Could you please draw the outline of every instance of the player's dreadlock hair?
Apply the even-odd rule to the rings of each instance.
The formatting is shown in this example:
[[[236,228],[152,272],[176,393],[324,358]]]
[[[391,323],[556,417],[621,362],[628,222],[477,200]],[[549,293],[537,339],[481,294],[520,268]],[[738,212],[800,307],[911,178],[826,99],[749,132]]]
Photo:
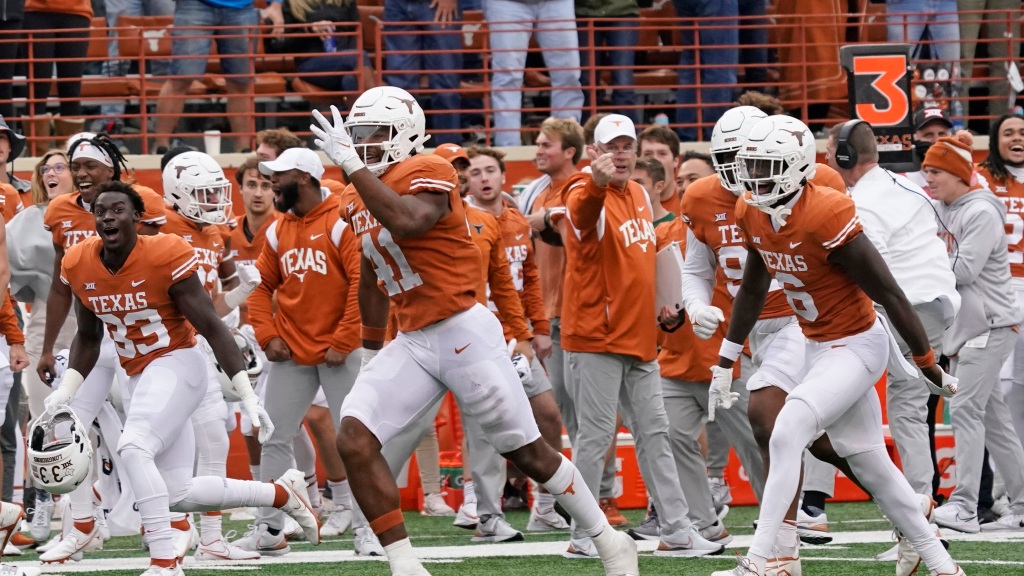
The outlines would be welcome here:
[[[116,181],[121,180],[122,168],[124,173],[129,173],[130,171],[126,163],[126,159],[120,150],[107,133],[99,133],[92,137],[84,136],[69,143],[67,150],[72,156],[76,147],[84,142],[88,142],[106,152],[109,156],[114,164],[113,169],[114,172],[112,180]]]
[[[1024,116],[1013,114],[1006,114],[994,121],[989,132],[989,153],[987,157],[979,166],[988,169],[993,178],[998,182],[1005,182],[1010,178],[1010,174],[1004,161],[999,152],[1000,146],[1000,134],[1003,123],[1013,118],[1024,120]]]

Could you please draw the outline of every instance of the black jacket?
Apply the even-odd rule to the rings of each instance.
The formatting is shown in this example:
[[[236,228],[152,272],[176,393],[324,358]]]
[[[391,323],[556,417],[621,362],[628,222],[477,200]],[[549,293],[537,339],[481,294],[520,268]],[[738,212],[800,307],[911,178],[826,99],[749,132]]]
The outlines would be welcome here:
[[[283,7],[284,24],[312,23],[325,20],[341,24],[335,27],[335,41],[338,52],[353,51],[356,46],[354,33],[357,28],[356,24],[359,20],[359,14],[355,3],[343,6],[331,5],[323,5],[307,14],[305,22],[301,22],[291,13],[290,2],[285,1]],[[323,42],[318,36],[296,34],[301,28],[291,28],[286,34],[276,38],[267,38],[265,48],[268,53],[313,54],[320,54],[324,52]]]

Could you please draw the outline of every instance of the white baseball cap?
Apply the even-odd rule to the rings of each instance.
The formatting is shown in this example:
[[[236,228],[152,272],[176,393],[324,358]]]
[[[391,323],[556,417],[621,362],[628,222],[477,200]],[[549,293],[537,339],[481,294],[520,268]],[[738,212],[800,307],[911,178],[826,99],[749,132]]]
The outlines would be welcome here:
[[[262,174],[269,176],[275,173],[284,172],[291,170],[300,170],[310,175],[318,181],[322,179],[325,170],[318,155],[308,148],[288,148],[279,155],[276,160],[259,162],[259,169]]]
[[[594,134],[595,142],[602,144],[606,144],[610,142],[614,139],[621,136],[627,136],[636,141],[636,129],[631,119],[621,114],[609,114],[601,119],[596,126]]]

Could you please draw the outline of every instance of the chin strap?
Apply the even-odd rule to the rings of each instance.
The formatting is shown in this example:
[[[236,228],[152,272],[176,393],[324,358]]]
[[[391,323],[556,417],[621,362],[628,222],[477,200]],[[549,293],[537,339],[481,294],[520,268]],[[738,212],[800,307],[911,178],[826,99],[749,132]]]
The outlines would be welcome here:
[[[786,219],[792,214],[792,210],[784,205],[782,205],[775,207],[766,207],[762,209],[769,214],[773,221],[781,228],[786,225]]]

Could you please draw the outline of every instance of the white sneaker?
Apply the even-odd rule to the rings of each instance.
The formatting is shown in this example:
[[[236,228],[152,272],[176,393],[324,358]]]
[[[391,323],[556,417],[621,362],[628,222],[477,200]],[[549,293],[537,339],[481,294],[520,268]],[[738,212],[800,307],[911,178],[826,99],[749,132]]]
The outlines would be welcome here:
[[[1024,516],[1012,513],[1002,516],[999,520],[992,522],[980,525],[981,532],[1019,532],[1024,531]]]
[[[450,507],[444,499],[444,493],[434,493],[425,495],[421,514],[425,516],[438,517],[451,517],[456,515],[455,510]]]
[[[40,554],[44,553],[48,551],[58,544],[62,538],[62,534],[58,533],[51,537],[48,541],[41,545],[36,548],[36,552]]]
[[[898,561],[902,538],[898,542],[889,549],[884,552],[880,553],[875,556],[875,560],[885,562],[891,562]]]
[[[351,524],[353,513],[352,509],[348,508],[335,507],[331,512],[325,523],[320,528],[320,537],[340,536],[345,533]]]
[[[828,526],[827,514],[823,511],[816,516],[812,516],[804,512],[803,508],[798,508],[797,515],[797,533],[800,540],[805,543],[819,545],[826,544],[832,541]]]
[[[639,576],[637,546],[636,542],[627,534],[613,529],[609,527],[600,534],[592,539],[596,548],[599,542],[602,549],[600,555],[605,571],[606,576]]]
[[[282,528],[282,533],[288,541],[298,541],[303,539],[304,535],[302,527],[292,518],[288,516],[285,516]]]
[[[569,559],[595,559],[600,558],[597,550],[593,543],[591,538],[586,537],[584,538],[571,538],[567,550],[563,553],[563,557]]]
[[[385,552],[376,535],[368,528],[356,528],[354,531],[354,549],[357,556],[368,557],[376,556],[381,557],[385,556]]]
[[[111,537],[111,536],[106,518],[106,513],[100,504],[94,507],[94,518],[101,537],[104,542],[108,541]]]
[[[571,526],[552,508],[546,511],[541,511],[535,503],[532,509],[528,524],[526,530],[529,532],[542,532],[568,530]]]
[[[98,530],[95,526],[89,534],[85,534],[75,528],[64,538],[46,552],[39,557],[43,563],[63,563],[70,559],[77,561],[81,560],[84,552],[99,550],[104,546]]]
[[[695,526],[691,525],[688,529],[684,530],[679,533],[667,535],[663,534],[659,542],[658,548],[654,552],[654,556],[671,556],[694,557],[721,554],[724,550],[724,546],[720,544],[711,542],[701,536]]]
[[[244,550],[239,547],[234,545],[222,538],[221,538],[210,544],[204,544],[200,542],[194,557],[197,561],[248,560],[254,560],[258,559],[262,556],[256,551]]]
[[[713,478],[709,477],[708,482],[714,506],[717,509],[721,507],[732,503],[733,499],[730,489],[724,478]]]
[[[3,552],[2,556],[20,556],[24,554],[22,550],[13,544],[8,541],[4,546]]]
[[[700,530],[700,535],[710,542],[720,544],[724,546],[728,544],[733,540],[733,536],[727,531],[724,525],[721,521],[717,521],[713,524]]]
[[[467,529],[475,529],[479,520],[477,513],[476,502],[470,503],[463,503],[460,507],[453,523],[454,526]]]
[[[930,576],[966,576],[962,568],[957,564],[956,569],[953,573],[940,573],[936,570],[930,571]]]
[[[41,542],[45,541],[50,538],[51,530],[51,521],[54,509],[54,504],[51,498],[47,498],[42,502],[37,495],[37,504],[34,512],[33,519],[30,530],[31,535],[36,541]]]
[[[190,527],[186,530],[179,530],[172,527],[172,531],[175,533],[173,538],[174,548],[174,552],[180,564],[191,549],[195,549],[199,543],[199,536],[191,518],[191,514],[185,517]]]
[[[166,568],[152,565],[140,576],[184,576],[180,563],[171,568]]]
[[[20,505],[7,502],[0,502],[0,540],[4,545],[4,555],[8,554],[7,548],[13,548],[19,551],[11,555],[20,555],[21,551],[9,541],[17,532],[17,528],[25,517],[24,511]]]
[[[775,546],[772,551],[775,556],[767,559],[765,568],[766,575],[785,576],[802,576],[802,571],[799,553],[799,543],[791,548],[786,548]]]
[[[940,526],[967,533],[977,533],[981,531],[976,512],[967,510],[957,502],[948,502],[934,509],[934,522]]]
[[[266,524],[262,523],[257,526],[251,526],[251,530],[241,538],[231,543],[243,550],[257,552],[262,556],[280,556],[290,552],[290,548],[282,532],[275,536],[270,533]]]
[[[714,571],[710,576],[768,576],[767,569],[764,574],[758,572],[754,564],[745,557],[737,557],[737,564],[734,568],[727,570]]]
[[[514,529],[502,516],[494,515],[478,523],[474,535],[471,539],[472,542],[495,542],[521,541],[525,538],[522,533]]]
[[[230,514],[230,521],[241,521],[250,522],[256,520],[257,509],[253,507],[238,508]]]
[[[39,576],[41,572],[40,568],[30,567],[21,567],[9,564],[0,564],[0,576]]]
[[[635,540],[660,540],[660,522],[656,507],[653,504],[649,506],[646,517],[637,527],[629,529],[628,534]]]
[[[281,508],[287,515],[295,520],[301,527],[307,541],[314,545],[320,545],[320,525],[316,515],[313,511],[306,490],[305,475],[300,470],[291,469],[286,472],[278,479],[274,483],[290,492],[289,499]]]
[[[1011,513],[1011,510],[1009,504],[1008,496],[1004,494],[1000,497],[996,498],[991,508],[991,510],[1001,517]]]

